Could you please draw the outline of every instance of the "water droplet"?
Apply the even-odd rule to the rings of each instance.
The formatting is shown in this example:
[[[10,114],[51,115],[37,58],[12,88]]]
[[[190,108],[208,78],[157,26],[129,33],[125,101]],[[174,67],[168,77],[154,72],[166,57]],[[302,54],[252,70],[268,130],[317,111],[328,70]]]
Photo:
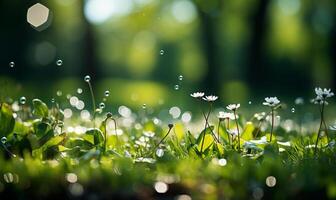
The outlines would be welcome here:
[[[162,149],[157,149],[156,152],[156,154],[158,157],[162,157],[164,154],[164,150]]]
[[[22,96],[19,101],[20,101],[20,104],[23,105],[26,103],[26,98],[23,96]]]
[[[84,78],[85,82],[90,82],[91,78],[89,75],[86,75]]]
[[[55,103],[55,99],[53,97],[51,100],[51,103]]]
[[[181,81],[183,80],[183,75],[179,75],[178,79]]]
[[[14,62],[10,62],[9,65],[11,68],[14,68],[15,64]]]
[[[7,142],[7,138],[6,137],[2,137],[1,139],[1,143],[4,144]]]
[[[179,90],[179,85],[175,85],[174,88],[175,90]]]
[[[83,90],[80,88],[78,88],[77,91],[78,94],[82,94]]]
[[[142,107],[144,109],[146,109],[146,104],[143,104]]]
[[[105,96],[107,97],[111,94],[110,93],[107,89],[105,92]]]
[[[103,102],[99,104],[100,109],[104,109],[105,107],[105,102],[104,104]]]
[[[250,101],[247,103],[250,105],[253,103]]]
[[[59,90],[56,92],[57,96],[62,96],[62,91]]]
[[[164,55],[165,51],[164,53],[164,50],[160,50],[160,55]]]
[[[62,66],[63,65],[63,61],[61,60],[57,60],[56,63],[57,66]]]
[[[295,108],[292,108],[291,111],[293,114],[295,112]]]

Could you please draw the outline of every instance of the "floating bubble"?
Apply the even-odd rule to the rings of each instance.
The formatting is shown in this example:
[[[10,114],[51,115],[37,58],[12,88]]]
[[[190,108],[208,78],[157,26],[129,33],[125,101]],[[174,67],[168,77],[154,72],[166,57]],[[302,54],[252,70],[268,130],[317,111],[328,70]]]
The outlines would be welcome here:
[[[49,9],[43,5],[39,3],[37,3],[30,7],[27,12],[27,22],[35,28],[36,30],[40,31],[44,29],[49,25],[48,21],[50,18]]]
[[[7,138],[6,137],[2,137],[1,139],[1,143],[4,144],[7,142]]]
[[[191,120],[192,116],[190,112],[187,112],[183,113],[183,114],[181,118],[184,123],[189,123]]]
[[[160,50],[160,55],[164,55],[165,51],[164,53],[164,50]]]
[[[74,183],[74,184],[69,185],[69,189],[70,193],[74,196],[80,196],[84,193],[84,189],[82,185],[78,183]]]
[[[78,94],[82,94],[83,90],[80,88],[78,88],[77,91]]]
[[[64,109],[64,117],[66,118],[70,118],[72,115],[72,110],[68,108]]]
[[[274,187],[276,184],[276,178],[273,176],[268,176],[266,179],[266,185],[269,187]]]
[[[157,149],[156,152],[156,154],[158,157],[162,157],[164,154],[164,150],[162,149]]]
[[[223,158],[218,160],[218,165],[223,166],[225,166],[227,164],[227,160]]]
[[[78,110],[80,110],[84,109],[85,105],[84,101],[80,100],[79,100],[75,106]]]
[[[179,90],[179,85],[175,85],[174,88],[175,90]]]
[[[76,174],[74,173],[67,173],[66,176],[66,180],[70,183],[76,183],[78,179]]]
[[[56,63],[57,66],[62,66],[63,65],[63,61],[61,60],[57,60]]]
[[[85,82],[90,82],[91,78],[89,75],[86,75],[84,78]]]
[[[295,113],[295,108],[292,108],[291,111],[293,113]]]
[[[100,109],[104,109],[105,107],[105,103],[101,102],[99,105]]]
[[[105,92],[105,97],[107,97],[111,94],[110,93],[107,89]]]
[[[10,62],[9,65],[11,68],[14,68],[15,64],[14,62]]]
[[[20,104],[23,105],[26,103],[26,98],[23,96],[22,96],[19,101],[20,101]]]
[[[56,92],[57,96],[62,96],[62,91],[59,90]]]
[[[168,185],[166,183],[159,181],[160,182],[156,182],[154,185],[154,189],[155,187],[156,192],[161,193],[166,193],[168,190]]]
[[[181,81],[183,80],[183,75],[179,75],[178,79]]]

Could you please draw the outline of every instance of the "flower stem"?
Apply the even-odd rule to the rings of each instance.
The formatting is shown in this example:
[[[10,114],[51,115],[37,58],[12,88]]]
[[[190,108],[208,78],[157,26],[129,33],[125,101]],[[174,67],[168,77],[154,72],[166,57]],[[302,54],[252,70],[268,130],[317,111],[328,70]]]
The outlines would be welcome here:
[[[204,141],[205,139],[206,129],[209,123],[208,122],[209,117],[212,109],[212,105],[210,102],[209,109],[209,110],[206,116],[205,115],[203,111],[202,111],[205,118],[205,122],[204,133],[202,140],[201,147],[201,154],[203,151]]]
[[[92,86],[89,80],[88,83],[87,81],[90,90],[92,103],[93,109],[93,128],[95,128],[95,123],[96,109],[96,104],[94,95]]]
[[[164,141],[171,131],[173,127],[174,126],[170,126],[169,129],[166,134],[159,142],[160,143],[156,143],[158,144],[153,148],[153,153],[157,147],[159,147],[160,144]]]
[[[316,155],[318,142],[319,140],[321,130],[323,122],[323,118],[324,106],[324,101],[321,107],[320,105],[319,107],[321,118],[320,123],[317,135],[316,143],[315,144],[314,155]]]
[[[271,129],[270,142],[272,142],[272,138],[274,125],[274,110],[272,107],[271,116],[272,120],[271,118],[272,121],[271,122]]]
[[[219,131],[220,131],[221,120],[219,119],[218,123],[217,132],[217,136],[218,142],[220,139],[220,135]]]
[[[236,110],[234,110],[234,114],[236,125],[238,137],[238,150],[240,153],[240,136],[238,122],[236,114]]]

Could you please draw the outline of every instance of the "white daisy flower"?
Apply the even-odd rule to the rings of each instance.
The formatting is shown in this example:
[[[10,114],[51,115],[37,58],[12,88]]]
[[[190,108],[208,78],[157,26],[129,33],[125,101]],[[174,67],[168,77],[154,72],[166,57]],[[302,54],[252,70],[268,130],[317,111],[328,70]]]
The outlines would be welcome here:
[[[218,96],[210,95],[208,96],[203,97],[203,100],[210,102],[216,101],[218,98]]]
[[[195,98],[202,98],[204,96],[204,92],[196,92],[189,95],[192,97]]]
[[[228,110],[234,111],[237,110],[240,106],[240,104],[231,104],[226,107]]]
[[[323,99],[321,96],[317,96],[313,99],[311,99],[311,103],[316,104],[321,104],[326,103],[324,104],[328,105],[328,102],[324,100]]]
[[[234,120],[235,118],[235,117],[234,113],[232,113],[220,111],[218,115],[218,118],[221,119],[227,119]],[[238,115],[236,115],[236,118],[238,118]]]
[[[334,96],[334,93],[330,91],[332,90],[330,89],[323,88],[325,89],[319,88],[315,88],[315,91],[316,95],[322,97],[323,99],[328,98]]]
[[[256,113],[254,114],[254,118],[255,118],[259,121],[263,120],[265,118],[266,114],[265,112],[260,112],[262,113]]]
[[[266,97],[265,100],[265,102],[263,102],[263,105],[270,106],[270,107],[274,107],[280,104],[280,100],[276,97]]]

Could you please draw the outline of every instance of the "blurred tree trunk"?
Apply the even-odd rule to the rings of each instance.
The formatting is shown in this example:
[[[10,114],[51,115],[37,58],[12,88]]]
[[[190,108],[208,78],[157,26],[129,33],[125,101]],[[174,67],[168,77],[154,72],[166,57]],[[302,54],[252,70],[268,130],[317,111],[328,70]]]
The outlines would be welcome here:
[[[259,0],[258,3],[257,8],[255,12],[251,18],[251,41],[249,46],[247,64],[247,78],[249,83],[255,90],[264,84],[261,80],[265,79],[265,77],[268,77],[269,73],[266,65],[263,61],[263,42],[266,35],[267,21],[267,14],[268,6],[271,0]]]
[[[330,37],[329,35],[330,41],[330,50],[329,54],[331,61],[331,65],[333,72],[333,88],[335,88],[336,86],[336,15],[334,12],[333,17],[333,22],[332,30],[330,32]]]
[[[196,3],[198,10],[200,22],[200,29],[202,42],[202,46],[204,50],[204,54],[207,66],[206,74],[205,74],[202,86],[207,93],[211,93],[215,94],[219,92],[220,83],[219,81],[220,63],[218,60],[218,49],[216,40],[217,36],[216,37],[217,29],[216,31],[217,17],[215,14],[221,6],[221,1],[212,0],[210,5],[212,6],[205,8],[207,2],[203,3],[200,1]]]
[[[99,71],[97,67],[96,51],[95,46],[96,46],[95,41],[95,37],[93,29],[91,25],[87,20],[84,14],[84,10],[85,2],[84,0],[80,0],[81,4],[80,11],[82,19],[84,20],[83,27],[84,34],[83,39],[83,61],[84,67],[82,71],[82,75],[89,75],[94,78],[97,79],[99,78]]]

